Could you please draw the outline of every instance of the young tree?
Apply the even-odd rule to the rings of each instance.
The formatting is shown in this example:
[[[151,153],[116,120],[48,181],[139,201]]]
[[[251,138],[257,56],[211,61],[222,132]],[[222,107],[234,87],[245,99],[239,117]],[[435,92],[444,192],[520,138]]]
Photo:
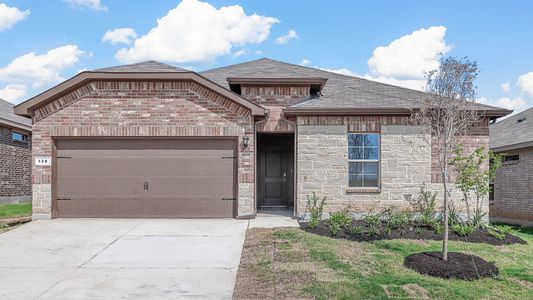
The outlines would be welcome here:
[[[461,145],[454,152],[454,157],[451,162],[456,172],[455,185],[461,190],[467,209],[467,221],[477,227],[481,225],[486,212],[482,211],[486,199],[490,191],[490,183],[494,180],[496,171],[500,167],[502,158],[500,154],[495,154],[490,150],[487,152],[485,148],[481,147],[476,149],[468,155],[464,155]],[[471,209],[471,204],[475,205],[472,212]],[[470,202],[474,199],[474,203]]]
[[[427,97],[423,99],[420,108],[412,111],[412,121],[416,124],[429,131],[432,145],[437,153],[443,187],[444,229],[442,256],[443,260],[447,262],[448,254],[448,236],[449,230],[448,225],[450,193],[450,168],[449,164],[455,150],[465,134],[479,118],[478,112],[475,108],[475,92],[476,88],[474,82],[478,74],[477,62],[471,62],[468,58],[442,57],[438,68],[426,74],[427,82],[426,87]]]

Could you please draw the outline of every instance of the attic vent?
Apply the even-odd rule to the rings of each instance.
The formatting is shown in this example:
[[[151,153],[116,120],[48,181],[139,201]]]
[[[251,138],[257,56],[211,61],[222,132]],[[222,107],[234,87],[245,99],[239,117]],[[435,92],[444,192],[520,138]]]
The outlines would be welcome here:
[[[520,123],[526,120],[527,118],[528,117],[524,117],[519,119],[518,118],[517,123]]]

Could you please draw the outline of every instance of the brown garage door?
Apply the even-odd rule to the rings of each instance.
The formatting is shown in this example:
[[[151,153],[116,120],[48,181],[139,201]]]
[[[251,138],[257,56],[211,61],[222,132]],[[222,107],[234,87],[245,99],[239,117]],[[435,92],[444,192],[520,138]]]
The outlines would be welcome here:
[[[57,140],[57,168],[56,179],[57,211],[59,217],[233,217],[235,205],[235,140],[223,139],[179,139],[171,140],[151,139],[107,140],[84,139],[80,140]]]

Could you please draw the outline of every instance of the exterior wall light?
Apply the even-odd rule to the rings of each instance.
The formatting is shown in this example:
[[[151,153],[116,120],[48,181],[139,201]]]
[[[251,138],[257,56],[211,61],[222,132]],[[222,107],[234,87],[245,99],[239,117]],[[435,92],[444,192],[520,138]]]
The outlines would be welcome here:
[[[245,136],[242,137],[242,142],[243,146],[245,149],[248,148],[249,144],[249,137],[245,135]]]

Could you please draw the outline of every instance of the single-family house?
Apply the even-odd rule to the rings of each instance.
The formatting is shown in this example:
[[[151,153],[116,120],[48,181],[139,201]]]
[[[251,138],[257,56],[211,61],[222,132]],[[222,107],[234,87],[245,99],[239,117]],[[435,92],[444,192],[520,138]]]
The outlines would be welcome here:
[[[383,206],[403,206],[407,196],[416,194],[424,183],[434,190],[441,181],[435,151],[422,131],[408,122],[411,113],[426,96],[423,92],[268,59],[261,59],[200,72],[195,72],[153,61],[82,72],[51,89],[22,103],[15,108],[17,114],[33,118],[33,156],[40,159],[33,164],[33,214],[35,218],[78,217],[222,217],[252,218],[260,208],[288,208],[296,215],[306,214],[307,195],[313,192],[327,197],[326,213],[350,205],[356,212],[368,212]],[[489,121],[508,114],[509,110],[478,104],[481,120],[470,132],[466,147],[489,147]]]

